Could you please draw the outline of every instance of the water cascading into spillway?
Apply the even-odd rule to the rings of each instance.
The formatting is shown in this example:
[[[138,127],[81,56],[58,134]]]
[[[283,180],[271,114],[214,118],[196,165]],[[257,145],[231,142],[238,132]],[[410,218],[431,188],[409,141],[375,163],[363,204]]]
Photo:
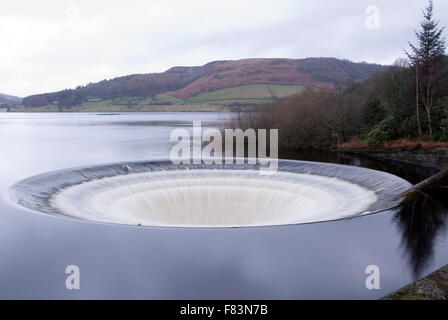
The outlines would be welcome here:
[[[25,179],[12,186],[12,196],[18,204],[37,211],[92,221],[134,225],[178,227],[241,227],[295,224],[326,221],[354,217],[385,210],[398,206],[401,194],[412,186],[407,181],[387,173],[363,168],[313,162],[280,160],[278,172],[271,175],[261,175],[257,165],[174,165],[168,161],[122,163],[57,171]]]

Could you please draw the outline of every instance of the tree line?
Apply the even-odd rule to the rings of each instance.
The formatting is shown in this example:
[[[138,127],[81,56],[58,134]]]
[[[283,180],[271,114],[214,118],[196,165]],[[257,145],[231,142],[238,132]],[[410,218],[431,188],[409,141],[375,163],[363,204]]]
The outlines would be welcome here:
[[[251,112],[240,118],[239,125],[243,127],[262,128],[279,128],[279,147],[286,149],[315,148],[328,147],[345,143],[353,139],[358,139],[367,146],[377,146],[394,139],[405,138],[413,140],[448,141],[448,57],[446,53],[446,40],[444,36],[444,27],[440,28],[433,16],[433,2],[429,1],[419,28],[415,33],[418,41],[414,44],[410,43],[410,48],[406,53],[407,58],[398,59],[392,66],[377,72],[366,80],[333,90],[306,90],[298,94],[262,107],[261,111]]]
[[[153,96],[160,93],[178,89],[184,86],[186,82],[181,73],[160,73],[158,74],[150,74],[132,75],[108,80],[104,80],[100,82],[83,86],[79,86],[75,89],[71,89],[50,93],[34,95],[24,98],[22,103],[27,107],[38,107],[48,105],[57,105],[63,107],[68,107],[81,104],[92,99],[112,99],[126,97],[142,97]]]
[[[23,105],[27,107],[37,107],[49,105],[57,105],[61,107],[69,107],[81,104],[90,100],[101,100],[121,98],[152,97],[157,94],[176,90],[184,87],[211,70],[215,64],[214,62],[198,67],[174,67],[162,73],[136,74],[101,81],[97,83],[91,83],[85,86],[79,86],[74,89],[69,89],[61,91],[49,93],[33,95],[27,97],[23,99]]]

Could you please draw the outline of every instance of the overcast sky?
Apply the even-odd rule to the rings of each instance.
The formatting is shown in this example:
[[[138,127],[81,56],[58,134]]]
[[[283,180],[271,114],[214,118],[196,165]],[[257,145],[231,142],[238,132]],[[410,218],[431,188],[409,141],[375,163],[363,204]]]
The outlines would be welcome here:
[[[160,0],[128,0],[124,1],[108,0],[46,0],[10,1],[2,0],[0,4],[0,92],[20,96],[59,90],[118,76],[136,73],[161,72],[175,65],[201,65],[211,61],[259,57],[303,58],[329,56],[353,60],[390,64],[397,58],[402,56],[408,40],[414,41],[413,32],[421,18],[421,10],[426,6],[427,0],[342,0],[338,1],[318,0]],[[435,14],[441,25],[448,25],[448,0],[434,0]]]

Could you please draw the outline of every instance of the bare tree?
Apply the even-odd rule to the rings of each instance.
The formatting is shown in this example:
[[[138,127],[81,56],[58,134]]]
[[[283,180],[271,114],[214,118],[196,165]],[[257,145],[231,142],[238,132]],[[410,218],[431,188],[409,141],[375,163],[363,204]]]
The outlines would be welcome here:
[[[419,62],[417,58],[415,67],[416,73],[416,113],[417,121],[419,136],[420,140],[422,140],[422,132],[420,119],[419,104]]]

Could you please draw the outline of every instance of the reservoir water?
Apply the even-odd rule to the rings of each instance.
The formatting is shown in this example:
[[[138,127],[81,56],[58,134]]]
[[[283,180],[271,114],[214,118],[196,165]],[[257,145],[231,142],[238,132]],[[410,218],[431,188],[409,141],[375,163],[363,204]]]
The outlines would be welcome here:
[[[447,263],[448,253],[446,210],[439,202],[421,198],[404,207],[358,218],[310,224],[245,228],[204,228],[142,227],[88,222],[43,214],[17,205],[11,200],[10,187],[20,180],[46,172],[70,168],[124,162],[150,161],[168,158],[171,145],[169,137],[172,130],[180,127],[189,129],[195,120],[201,120],[204,126],[220,127],[233,115],[222,113],[213,113],[35,114],[0,113],[0,298],[50,298],[87,299],[91,298],[136,299],[373,299],[378,298]],[[315,151],[281,155],[283,157],[299,160],[331,162],[376,169],[398,175],[414,183],[432,173],[422,168],[392,165],[369,160]],[[81,273],[81,290],[67,290],[65,286],[65,267],[77,264]],[[377,265],[381,272],[381,289],[366,290],[366,267],[370,265]]]

